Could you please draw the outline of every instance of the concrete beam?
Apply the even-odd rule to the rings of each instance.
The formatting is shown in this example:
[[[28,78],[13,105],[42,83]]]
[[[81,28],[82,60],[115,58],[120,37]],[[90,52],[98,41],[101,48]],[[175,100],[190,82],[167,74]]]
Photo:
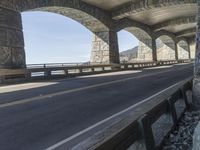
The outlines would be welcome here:
[[[190,34],[190,33],[195,35],[196,31],[196,28],[189,28],[191,29],[187,29],[177,33],[174,34],[178,37],[179,37],[189,34]]]
[[[194,16],[185,16],[172,19],[161,23],[157,24],[152,27],[154,30],[159,30],[165,28],[165,27],[174,26],[185,24],[195,23],[197,22],[196,15]]]
[[[140,12],[154,8],[174,6],[174,5],[189,4],[193,4],[197,2],[197,0],[169,0],[165,1],[149,0],[142,0],[138,1],[131,1],[122,5],[119,7],[115,8],[112,12],[112,18],[117,20],[120,19],[127,17],[132,14]]]

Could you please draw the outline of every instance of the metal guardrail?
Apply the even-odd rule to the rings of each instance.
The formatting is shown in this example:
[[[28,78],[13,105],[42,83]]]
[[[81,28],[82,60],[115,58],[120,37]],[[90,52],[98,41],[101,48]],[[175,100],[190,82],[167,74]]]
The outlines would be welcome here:
[[[164,138],[171,130],[175,126],[185,110],[191,106],[192,79],[190,78],[176,85],[164,92],[133,108],[124,114],[125,117],[116,119],[116,121],[90,137],[76,146],[71,149],[73,150],[130,150],[155,150],[160,149]]]
[[[166,65],[170,65],[180,63],[190,62],[192,60],[178,60],[180,61],[173,60],[169,61],[146,62],[129,63],[123,64],[100,64],[80,63],[64,63],[58,64],[60,63],[54,64],[37,64],[27,65],[27,69],[0,69],[0,83],[6,82],[10,80],[18,79],[23,78],[26,80],[42,78],[41,79],[47,78],[52,78],[64,76],[85,75],[101,73],[117,71],[124,70],[128,70],[144,68],[151,67]]]

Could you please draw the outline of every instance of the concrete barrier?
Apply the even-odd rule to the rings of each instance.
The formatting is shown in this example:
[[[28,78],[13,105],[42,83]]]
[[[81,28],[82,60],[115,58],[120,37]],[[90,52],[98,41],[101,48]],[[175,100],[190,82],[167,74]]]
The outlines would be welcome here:
[[[91,64],[82,65],[78,64],[43,64],[29,65],[28,64],[27,69],[17,69],[19,70],[11,69],[0,69],[0,83],[4,83],[23,80],[28,80],[28,81],[36,79],[50,79],[60,77],[87,75],[103,73],[119,71],[125,70],[129,70],[145,68],[158,66],[167,65],[171,65],[175,64],[180,63],[190,62],[192,60],[181,60],[177,61],[175,60],[171,60],[169,61],[148,62],[129,63],[123,64],[95,64],[91,65]]]
[[[117,118],[118,121],[113,123],[101,130],[97,133],[88,138],[71,149],[73,150],[155,150],[160,149],[164,139],[168,134],[175,126],[177,122],[185,111],[185,110],[191,106],[188,95],[192,92],[192,79],[190,78],[166,90],[166,91],[155,96],[135,107],[130,110],[123,115],[126,117]],[[61,147],[64,148],[64,146]]]

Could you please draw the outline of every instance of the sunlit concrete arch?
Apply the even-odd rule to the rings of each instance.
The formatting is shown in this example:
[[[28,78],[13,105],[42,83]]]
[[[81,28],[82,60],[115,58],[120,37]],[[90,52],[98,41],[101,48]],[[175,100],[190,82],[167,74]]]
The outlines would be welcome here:
[[[176,37],[172,35],[167,33],[168,32],[158,32],[155,37],[156,41],[156,45],[157,57],[158,60],[176,60],[177,58],[177,52],[176,41]]]
[[[116,27],[115,25],[115,30],[118,31],[122,30],[122,29],[127,31],[137,38],[139,42],[137,57],[136,61],[150,61],[155,60],[156,62],[156,55],[154,55],[155,51],[155,43],[152,37],[153,33],[153,32],[150,27],[146,25],[136,21],[130,20],[126,18],[118,21]]]
[[[21,12],[26,11],[44,11],[57,13],[68,17],[79,22],[89,29],[90,31],[94,32],[105,31],[109,31],[109,29],[112,24],[111,19],[108,14],[108,13],[98,8],[85,3],[79,0],[47,0],[43,1],[33,0],[24,0],[19,2],[21,6],[20,10]]]
[[[139,22],[133,20],[127,19],[129,18],[125,18],[120,20],[115,22],[114,30],[118,31],[122,30],[126,28],[133,27],[140,29],[140,30],[146,32],[144,33],[148,34],[148,36],[152,36],[153,35],[153,31],[149,26]]]
[[[31,11],[43,11],[52,12],[66,16],[72,19],[77,21],[94,33],[94,39],[93,37],[92,47],[91,62],[98,63],[119,63],[119,54],[116,31],[115,33],[111,28],[113,25],[113,21],[111,17],[108,12],[96,7],[81,1],[82,0],[46,0],[42,1],[34,0],[14,0],[10,2],[4,0],[0,2],[0,6],[3,10],[3,17],[7,18],[11,18],[12,21],[6,22],[8,27],[10,22],[12,23],[10,28],[8,29],[12,28],[12,34],[9,35],[13,37],[16,36],[15,40],[14,47],[20,46],[19,50],[15,50],[15,55],[12,51],[13,48],[11,48],[10,41],[8,44],[9,50],[1,50],[4,55],[1,59],[2,59],[2,64],[0,64],[3,68],[25,68],[26,66],[25,60],[24,43],[22,25],[20,12]],[[10,38],[9,40],[14,40]]]
[[[176,34],[175,36],[173,33],[172,33],[165,30],[161,30],[153,33],[155,34],[153,35],[155,39],[156,39],[162,36],[167,36],[173,40],[175,43],[177,40]]]
[[[150,34],[149,34],[140,28],[136,27],[128,27],[123,30],[125,30],[129,32],[135,36],[138,40],[139,42],[137,56],[137,61],[151,61],[155,60],[156,62],[156,55],[154,55],[155,51],[155,43]]]
[[[94,36],[92,44],[92,49],[90,61],[92,63],[119,63],[119,53],[116,33],[111,29],[112,27],[112,20],[108,12],[101,10],[101,9],[83,2],[80,0],[59,0],[55,1],[49,0],[43,1],[31,0],[29,1],[23,1],[22,3],[22,7],[21,11],[30,11],[28,10],[37,11],[45,11],[57,13],[68,17],[80,23],[94,33]]]
[[[189,44],[189,45],[190,59],[194,59],[196,54],[196,42],[194,37],[189,37],[191,38],[187,38],[187,40]]]
[[[187,40],[183,38],[182,38],[178,40],[177,43],[178,57],[178,59],[189,59],[190,57],[190,49],[189,44]]]

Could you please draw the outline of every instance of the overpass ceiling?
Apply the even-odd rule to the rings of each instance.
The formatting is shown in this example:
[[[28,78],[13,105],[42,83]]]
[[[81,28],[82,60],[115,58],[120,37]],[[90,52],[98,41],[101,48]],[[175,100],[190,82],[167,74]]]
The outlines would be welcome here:
[[[152,25],[163,22],[164,21],[179,17],[186,16],[188,16],[195,15],[197,11],[197,7],[194,6],[196,5],[182,5],[181,7],[178,5],[176,5],[174,6],[158,8],[155,8],[139,12],[131,14],[128,18],[150,25]]]
[[[196,0],[176,0],[168,2],[169,1],[163,1],[153,2],[153,5],[151,0],[81,0],[83,1],[90,4],[105,10],[109,11],[112,15],[113,19],[118,20],[125,18],[139,22],[143,24],[148,25],[154,29],[154,26],[159,25],[157,24],[161,25],[161,27],[155,30],[165,30],[171,32],[175,34],[192,28],[195,28],[196,24],[196,20],[193,19],[193,21],[187,22],[183,22],[175,24],[168,24],[165,26],[162,25],[162,23],[168,22],[172,20],[176,20],[176,18],[187,17],[193,16],[193,18],[196,18],[197,10],[197,5]],[[184,34],[185,37],[190,36],[195,34],[193,33]],[[146,3],[151,3],[149,4]]]

